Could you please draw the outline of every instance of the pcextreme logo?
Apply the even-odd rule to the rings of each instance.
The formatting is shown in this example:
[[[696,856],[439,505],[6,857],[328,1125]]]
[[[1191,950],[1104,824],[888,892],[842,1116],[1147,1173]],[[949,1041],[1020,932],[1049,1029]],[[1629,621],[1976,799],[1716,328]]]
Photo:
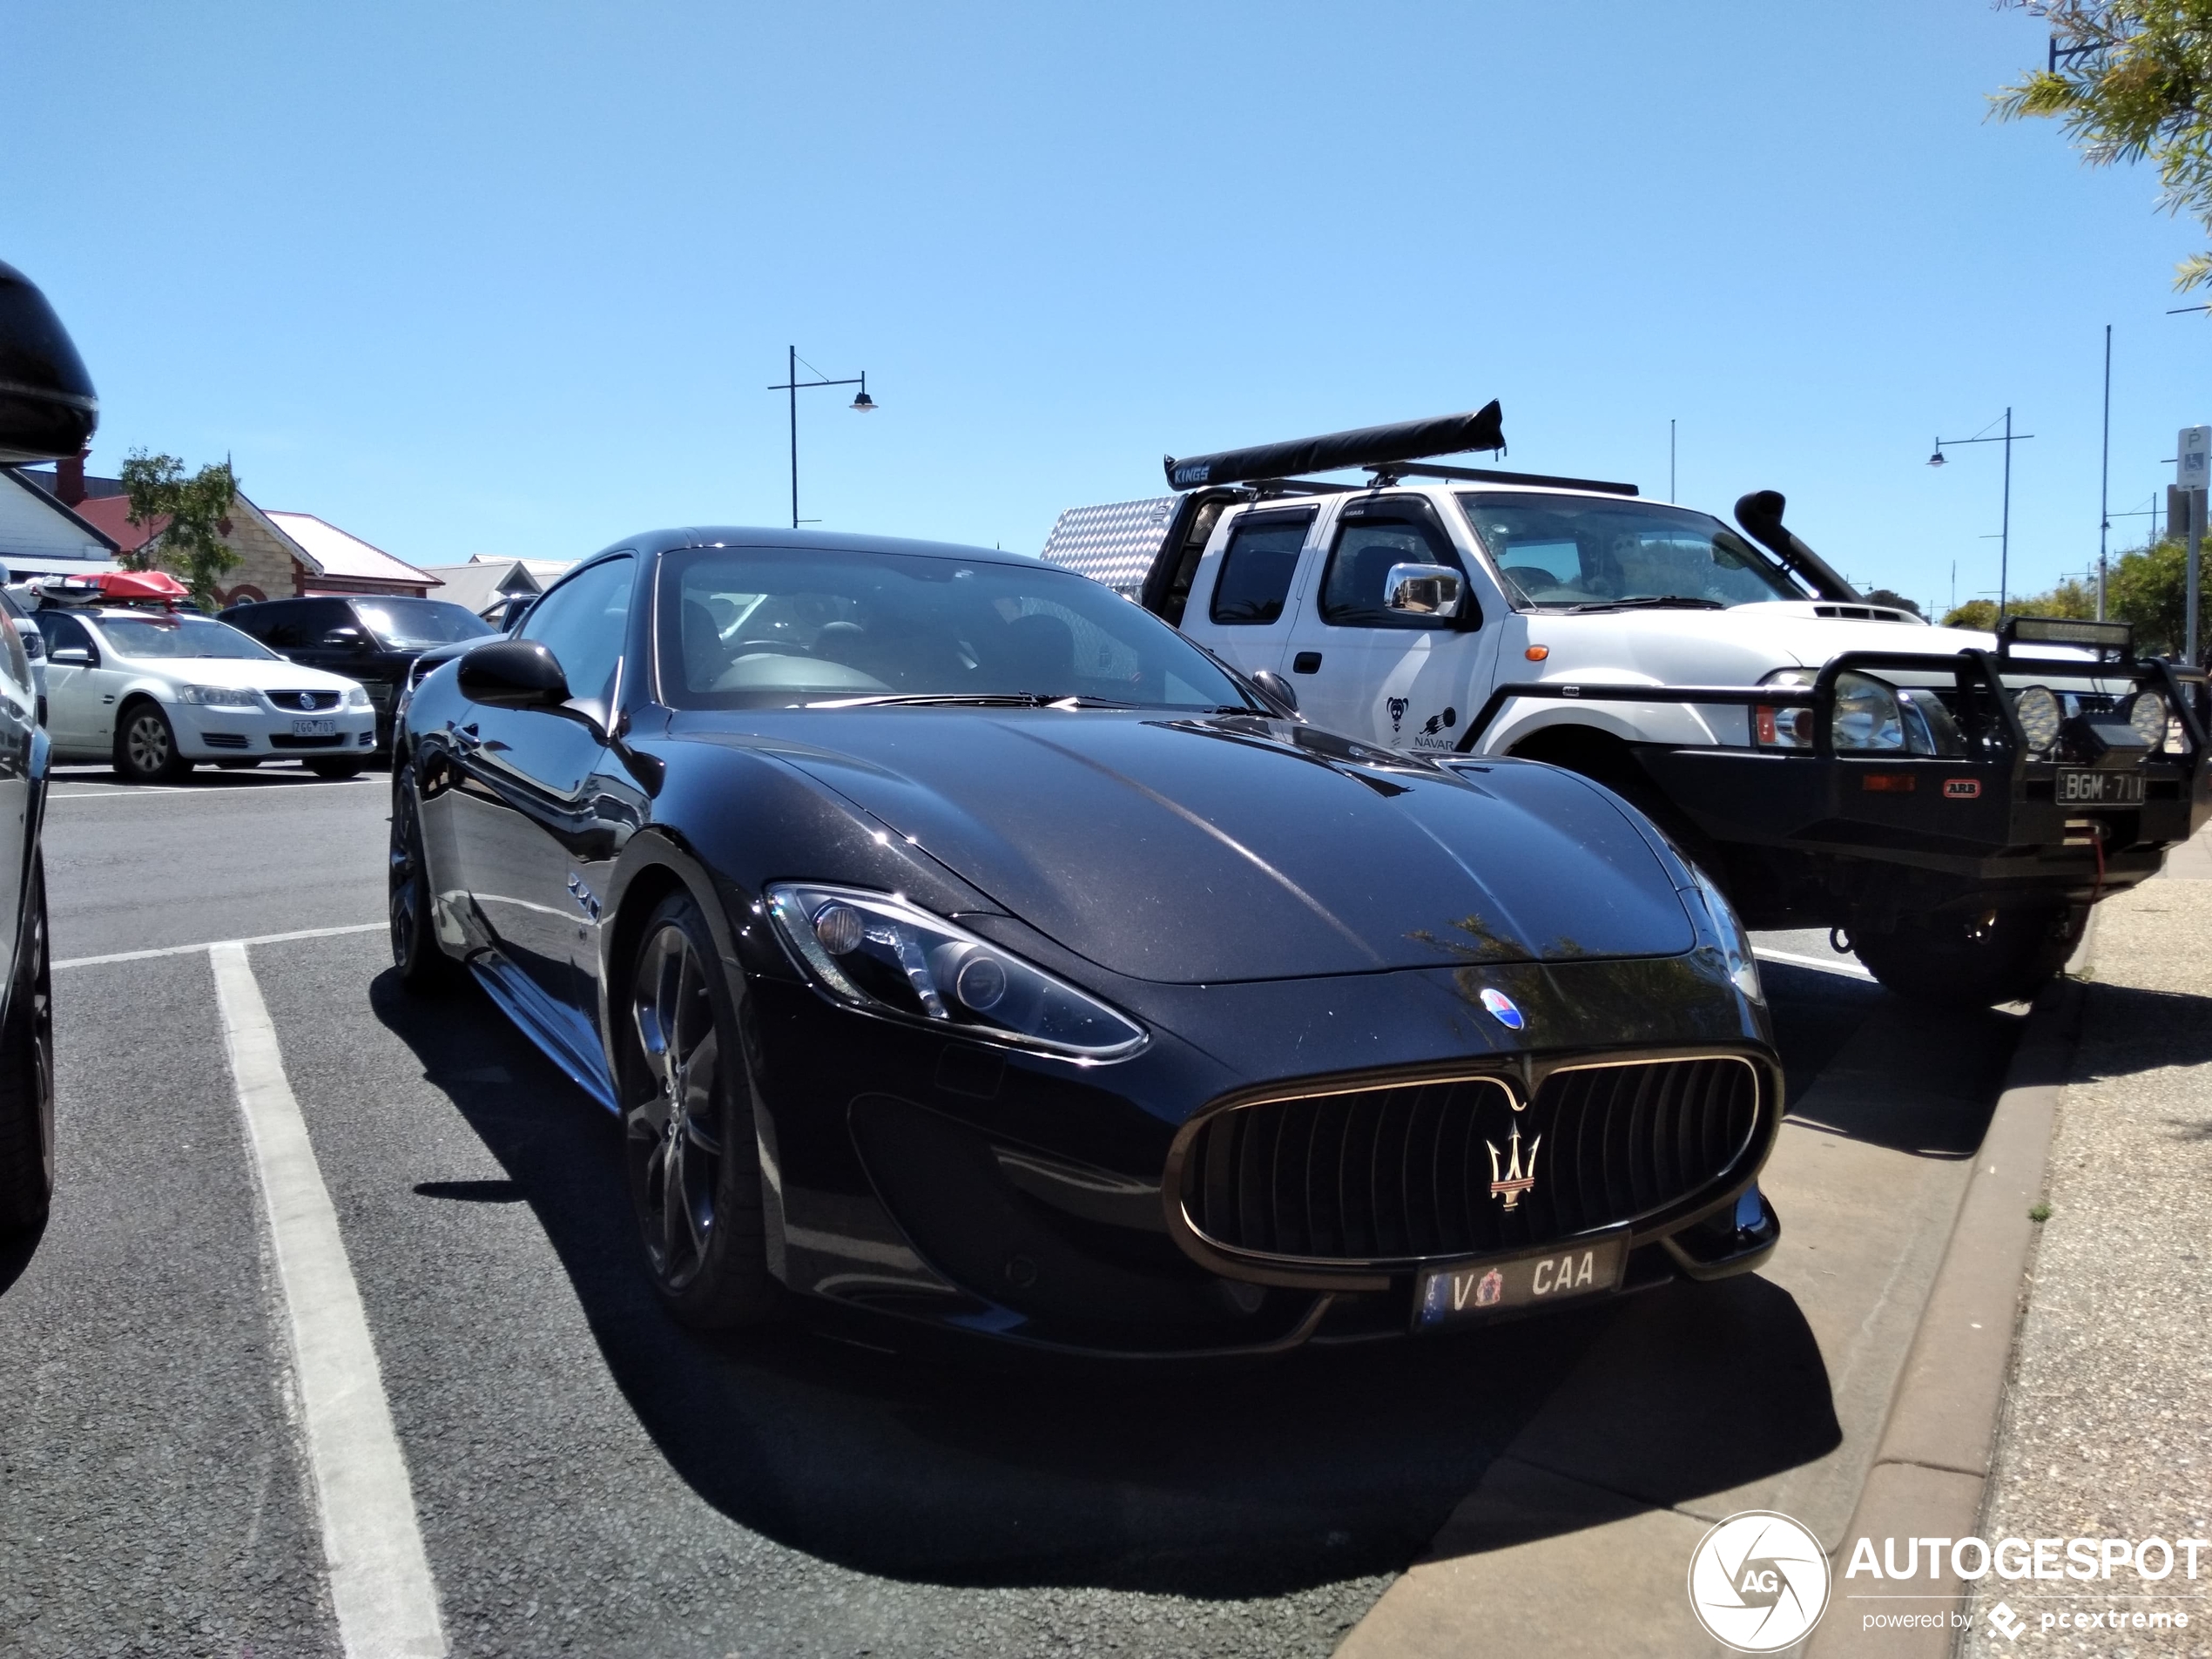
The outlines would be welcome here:
[[[1794,1519],[1774,1512],[1750,1511],[1729,1516],[1707,1531],[1694,1550],[1688,1578],[1689,1603],[1700,1623],[1711,1636],[1731,1649],[1745,1653],[1771,1653],[1801,1641],[1817,1625],[1830,1599],[1830,1567],[1818,1541]]]

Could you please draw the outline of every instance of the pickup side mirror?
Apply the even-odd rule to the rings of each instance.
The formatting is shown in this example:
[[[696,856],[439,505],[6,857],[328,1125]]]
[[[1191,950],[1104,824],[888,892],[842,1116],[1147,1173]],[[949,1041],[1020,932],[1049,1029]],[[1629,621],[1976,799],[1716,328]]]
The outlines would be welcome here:
[[[1450,618],[1457,616],[1462,602],[1464,583],[1460,573],[1446,566],[1435,564],[1404,563],[1391,566],[1385,584],[1384,605],[1388,610],[1412,615]]]
[[[327,631],[321,637],[320,645],[326,648],[359,651],[368,648],[368,640],[362,630],[353,625],[342,625]]]
[[[96,652],[90,648],[83,646],[65,646],[51,651],[48,655],[47,661],[53,666],[97,666],[99,660]]]
[[[556,709],[569,701],[570,694],[563,671],[551,651],[537,641],[499,638],[476,647],[461,658],[456,673],[458,690],[469,701],[491,707],[525,709]]]

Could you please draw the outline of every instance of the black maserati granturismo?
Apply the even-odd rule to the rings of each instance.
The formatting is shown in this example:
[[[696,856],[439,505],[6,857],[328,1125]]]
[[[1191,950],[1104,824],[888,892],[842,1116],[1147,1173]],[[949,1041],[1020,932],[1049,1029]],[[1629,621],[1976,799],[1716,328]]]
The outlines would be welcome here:
[[[1755,1268],[1779,1236],[1756,1179],[1782,1114],[1781,1078],[1749,942],[1720,894],[1631,806],[1575,774],[1531,762],[1409,759],[1302,723],[1280,683],[1247,681],[1107,588],[1027,557],[964,547],[779,529],[691,529],[643,535],[582,563],[537,603],[523,628],[437,667],[414,692],[396,735],[389,894],[397,972],[424,992],[464,972],[588,1094],[618,1116],[645,1262],[673,1314],[699,1326],[745,1324],[803,1298],[1067,1351],[1187,1356],[1464,1327],[1661,1282]]]

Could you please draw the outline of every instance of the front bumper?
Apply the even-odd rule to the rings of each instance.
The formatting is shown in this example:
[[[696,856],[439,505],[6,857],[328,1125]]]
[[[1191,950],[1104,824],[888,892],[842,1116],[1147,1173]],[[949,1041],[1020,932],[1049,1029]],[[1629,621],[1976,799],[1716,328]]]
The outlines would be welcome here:
[[[347,759],[372,755],[375,750],[377,718],[374,709],[339,709],[305,716],[283,711],[180,704],[165,708],[182,755],[196,760]],[[327,733],[300,734],[296,722],[329,722],[332,729]]]
[[[801,984],[757,979],[750,985],[759,1042],[750,1045],[760,1120],[772,1268],[792,1290],[856,1310],[1060,1352],[1162,1359],[1265,1353],[1308,1343],[1406,1336],[1414,1328],[1415,1284],[1427,1268],[1487,1259],[1465,1244],[1418,1256],[1283,1264],[1216,1250],[1180,1223],[1179,1163],[1197,1124],[1252,1096],[1229,1064],[1155,1023],[1152,1047],[1130,1062],[1088,1069],[900,1028],[838,1008]],[[1217,1011],[1237,1027],[1263,1032],[1272,1056],[1379,1055],[1385,1063],[1354,1074],[1370,1082],[1421,1074],[1510,1076],[1524,1090],[1572,1055],[1526,1049],[1501,1029],[1453,1020],[1467,1009],[1452,974],[1422,971],[1313,983],[1176,988],[1177,994],[1234,1001]],[[1747,1229],[1733,1224],[1780,1122],[1780,1075],[1763,1035],[1739,1015],[1703,1018],[1673,1015],[1678,1048],[1716,1039],[1761,1071],[1757,1122],[1723,1167],[1688,1195],[1636,1221],[1622,1291],[1756,1268],[1779,1235],[1769,1208]],[[1536,1012],[1652,1006],[1649,963],[1501,968],[1516,1001]],[[1686,980],[1683,988],[1720,1007],[1718,985]],[[1597,984],[1637,981],[1633,996]],[[1511,1248],[1524,1253],[1534,1235],[1515,1234]],[[1271,1091],[1315,1088],[1310,1078]]]

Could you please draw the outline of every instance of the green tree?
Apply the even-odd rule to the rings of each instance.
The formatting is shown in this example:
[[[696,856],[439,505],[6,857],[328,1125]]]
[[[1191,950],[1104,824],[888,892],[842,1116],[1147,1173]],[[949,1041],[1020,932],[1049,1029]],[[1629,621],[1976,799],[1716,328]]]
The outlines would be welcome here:
[[[2036,116],[2058,119],[2092,165],[2148,159],[2157,167],[2162,188],[2161,204],[2174,214],[2188,213],[2212,235],[2212,0],[1999,0],[2048,23],[2057,52],[2056,67],[2033,72],[1992,97],[1996,116],[2005,120]],[[2178,266],[2175,287],[2187,290],[2212,280],[2212,251],[2195,254]]]
[[[1993,632],[1997,624],[1997,609],[1993,601],[1986,599],[1973,599],[1954,608],[1941,617],[1940,626]]]
[[[1875,588],[1865,595],[1868,603],[1905,610],[1917,616],[1925,615],[1920,605],[1916,602],[1886,588]]]
[[[132,569],[148,570],[165,563],[178,575],[200,608],[212,611],[219,604],[219,579],[239,565],[241,558],[222,539],[238,484],[228,462],[206,465],[188,477],[179,458],[139,449],[130,452],[121,468],[121,481],[131,506],[129,523],[142,527],[157,527],[157,533],[125,560]]]
[[[2134,624],[2138,654],[2174,654],[2185,644],[2186,585],[2186,549],[2182,542],[2169,538],[2145,549],[2123,554],[2112,568],[2107,581],[2108,616]],[[2199,638],[2212,637],[2212,608],[2207,602],[2209,595],[2200,590]]]
[[[2045,593],[2010,596],[2007,615],[2087,619],[2095,617],[2094,590],[2078,580],[2067,579]],[[1993,600],[1979,597],[1956,607],[1943,617],[1941,625],[1994,632],[1998,620],[1997,606]]]

